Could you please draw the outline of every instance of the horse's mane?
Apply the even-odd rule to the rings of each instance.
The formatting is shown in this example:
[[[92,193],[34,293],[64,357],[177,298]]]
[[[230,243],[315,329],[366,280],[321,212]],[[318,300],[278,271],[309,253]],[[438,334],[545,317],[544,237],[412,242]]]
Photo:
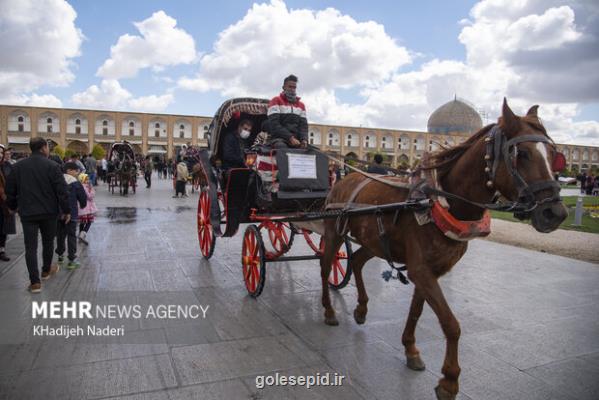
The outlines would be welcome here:
[[[428,165],[422,166],[423,169],[436,169],[438,178],[440,180],[447,175],[457,160],[469,149],[489,132],[496,124],[491,124],[484,127],[470,137],[464,142],[452,147],[441,150],[432,154],[430,157]],[[545,128],[537,116],[524,116],[519,118],[522,122],[526,123],[536,130],[541,132],[545,136],[549,137]]]

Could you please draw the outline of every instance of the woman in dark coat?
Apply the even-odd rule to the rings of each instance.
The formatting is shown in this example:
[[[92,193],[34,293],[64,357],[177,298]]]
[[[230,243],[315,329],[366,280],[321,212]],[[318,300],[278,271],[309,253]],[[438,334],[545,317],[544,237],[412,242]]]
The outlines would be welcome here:
[[[0,261],[9,261],[10,259],[5,252],[6,239],[8,234],[16,234],[16,226],[14,214],[9,213],[9,210],[6,204],[5,184],[8,176],[12,170],[12,166],[9,162],[5,161],[5,147],[0,144]]]

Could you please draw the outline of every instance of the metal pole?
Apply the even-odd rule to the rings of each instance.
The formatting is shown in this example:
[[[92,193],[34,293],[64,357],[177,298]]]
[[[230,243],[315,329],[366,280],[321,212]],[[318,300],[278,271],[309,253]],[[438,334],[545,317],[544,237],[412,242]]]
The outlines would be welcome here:
[[[583,197],[579,196],[577,199],[575,214],[573,226],[580,226],[582,225],[583,207]]]

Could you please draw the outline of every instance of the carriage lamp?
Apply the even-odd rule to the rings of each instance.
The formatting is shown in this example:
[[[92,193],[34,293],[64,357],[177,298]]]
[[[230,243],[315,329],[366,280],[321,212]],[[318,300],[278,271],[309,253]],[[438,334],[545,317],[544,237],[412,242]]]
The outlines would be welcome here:
[[[257,157],[257,153],[248,153],[247,152],[245,161],[247,166],[250,167],[254,165],[256,161]]]

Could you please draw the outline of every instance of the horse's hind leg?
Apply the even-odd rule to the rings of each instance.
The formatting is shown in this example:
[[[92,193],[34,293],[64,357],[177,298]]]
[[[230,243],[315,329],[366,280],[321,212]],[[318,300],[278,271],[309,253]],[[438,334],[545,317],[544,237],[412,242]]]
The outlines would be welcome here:
[[[367,308],[368,298],[362,275],[362,269],[366,262],[373,257],[372,253],[363,246],[354,253],[352,255],[350,262],[351,267],[354,275],[358,293],[358,304],[354,312],[354,319],[358,324],[362,324],[365,322],[368,309]]]
[[[417,288],[415,288],[413,293],[409,312],[402,337],[402,343],[405,348],[405,352],[407,360],[407,365],[411,370],[421,371],[425,369],[425,365],[420,356],[419,351],[415,344],[415,329],[419,318],[422,312],[425,299]]]
[[[335,312],[331,304],[328,282],[329,275],[331,271],[332,264],[334,257],[338,250],[343,240],[336,232],[333,224],[330,223],[333,221],[325,221],[325,234],[323,238],[324,242],[324,251],[320,261],[321,269],[322,291],[322,304],[325,309],[325,324],[334,326],[338,325],[338,321],[335,315]]]

